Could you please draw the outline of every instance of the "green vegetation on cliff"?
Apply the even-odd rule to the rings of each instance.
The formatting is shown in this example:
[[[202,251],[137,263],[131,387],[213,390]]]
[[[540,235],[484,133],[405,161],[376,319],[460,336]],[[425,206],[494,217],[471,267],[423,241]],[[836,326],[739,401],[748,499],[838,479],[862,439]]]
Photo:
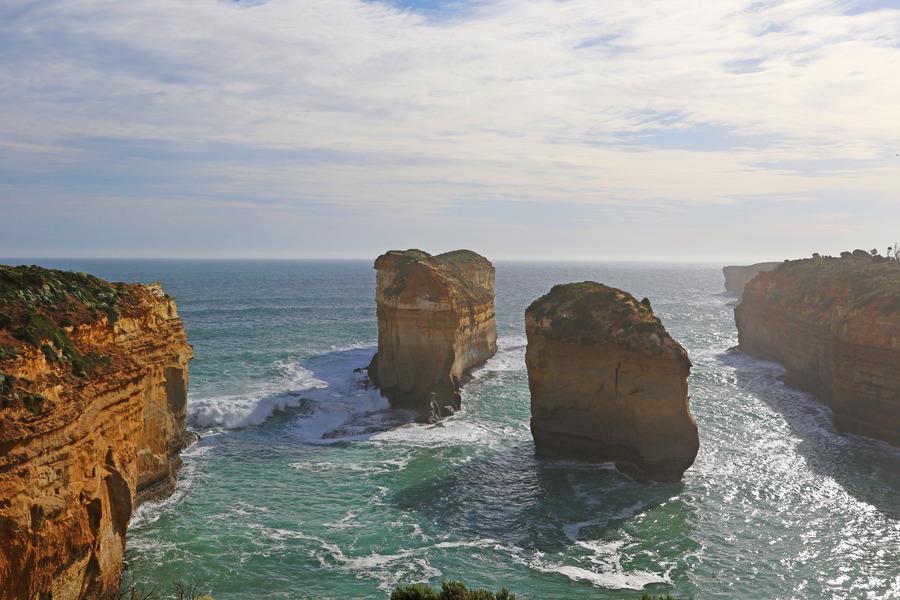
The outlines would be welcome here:
[[[526,310],[526,318],[533,321],[541,330],[541,334],[550,339],[562,342],[582,344],[613,343],[633,350],[658,354],[672,352],[682,355],[687,360],[686,352],[669,336],[661,322],[654,314],[649,299],[645,298],[640,301],[625,291],[592,281],[555,285],[548,293],[534,301]]]
[[[0,265],[0,364],[19,355],[23,346],[29,345],[40,349],[47,361],[66,365],[74,375],[85,378],[109,364],[109,358],[94,353],[82,354],[75,346],[65,328],[99,320],[105,315],[111,327],[121,312],[121,302],[128,290],[126,284],[112,284],[87,274],[69,272],[32,266],[13,267]],[[13,378],[0,370],[0,408],[20,403],[34,415],[41,414],[45,398],[37,394],[18,394]]]
[[[783,262],[777,269],[754,281],[748,286],[761,291],[772,285],[779,285],[781,290],[779,297],[781,302],[801,306],[828,309],[838,300],[845,307],[856,309],[866,308],[886,313],[900,311],[900,262],[879,256],[847,253],[842,258],[821,257]],[[781,287],[781,282],[791,282]]]

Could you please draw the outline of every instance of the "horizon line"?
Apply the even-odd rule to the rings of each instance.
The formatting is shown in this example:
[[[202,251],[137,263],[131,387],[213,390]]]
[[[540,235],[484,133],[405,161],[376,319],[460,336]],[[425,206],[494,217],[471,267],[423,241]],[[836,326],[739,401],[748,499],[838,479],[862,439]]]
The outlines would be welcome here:
[[[252,262],[279,261],[285,262],[294,261],[373,261],[378,256],[286,256],[282,257],[252,256],[227,256],[223,257],[185,256],[154,256],[132,257],[90,256],[23,256],[0,256],[0,264],[10,264],[6,261],[32,260],[37,261],[71,261],[75,260],[92,261],[205,261],[211,262],[240,261]],[[734,264],[749,264],[789,260],[785,258],[773,259],[763,257],[750,258],[746,257],[720,259],[702,258],[680,258],[682,259],[648,257],[644,258],[609,258],[563,257],[542,258],[526,257],[507,257],[491,258],[486,256],[491,262],[527,262],[550,263],[568,262],[583,263],[642,263],[685,264],[713,264],[726,266]]]

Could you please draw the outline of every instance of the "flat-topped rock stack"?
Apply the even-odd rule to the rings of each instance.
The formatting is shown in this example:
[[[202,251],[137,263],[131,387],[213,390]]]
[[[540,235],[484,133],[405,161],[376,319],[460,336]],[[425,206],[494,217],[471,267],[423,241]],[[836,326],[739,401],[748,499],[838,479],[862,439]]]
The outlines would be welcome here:
[[[375,260],[378,330],[378,350],[368,369],[369,378],[394,407],[416,410],[422,421],[445,416],[460,408],[460,386],[469,371],[496,353],[496,330],[494,306],[494,266],[485,258],[468,250],[459,250],[434,256],[420,250],[389,251]]]
[[[548,455],[615,463],[620,470],[640,480],[677,481],[693,462],[699,447],[697,427],[689,409],[687,379],[691,366],[686,350],[668,334],[652,310],[648,299],[639,302],[627,292],[593,282],[557,285],[529,306],[525,315],[527,342],[526,360],[531,394],[531,427],[537,451]]]
[[[747,285],[741,302],[735,309],[740,349],[752,355],[779,362],[785,367],[788,383],[812,392],[833,409],[835,425],[845,431],[875,438],[900,446],[900,262],[856,250],[841,258],[823,257],[785,262],[773,271],[760,274]]]

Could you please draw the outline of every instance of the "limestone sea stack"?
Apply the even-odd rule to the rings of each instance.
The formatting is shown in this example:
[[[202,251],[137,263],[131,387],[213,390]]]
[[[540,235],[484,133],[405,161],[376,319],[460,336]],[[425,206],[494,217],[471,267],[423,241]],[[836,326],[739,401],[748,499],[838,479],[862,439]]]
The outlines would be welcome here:
[[[859,252],[842,258],[824,257],[786,262],[773,271],[761,274],[747,285],[742,301],[735,309],[740,349],[750,354],[781,363],[785,368],[788,383],[812,392],[832,408],[836,426],[845,431],[879,439],[900,447],[900,262]]]
[[[531,396],[531,427],[537,453],[616,464],[619,469],[639,480],[678,481],[694,460],[699,448],[697,427],[689,409],[687,380],[691,366],[686,350],[668,334],[646,299],[639,302],[627,292],[594,282],[555,285],[550,292],[533,302],[525,312],[527,343],[526,360]]]
[[[723,272],[725,280],[725,289],[734,295],[741,296],[747,283],[760,273],[773,270],[779,266],[780,262],[764,262],[743,266],[727,266],[723,268]]]
[[[193,438],[186,429],[188,364],[193,355],[173,300],[157,285],[111,284],[89,275],[37,268],[0,266],[0,600],[71,600],[103,597],[119,588],[127,524],[139,503],[171,493],[181,463],[180,452]]]
[[[444,416],[460,408],[460,386],[469,370],[485,361],[497,351],[494,303],[495,268],[487,259],[469,250],[458,250],[434,256],[420,250],[388,251],[375,261],[378,332],[378,350],[368,369],[370,379],[395,408],[417,410],[422,420]]]

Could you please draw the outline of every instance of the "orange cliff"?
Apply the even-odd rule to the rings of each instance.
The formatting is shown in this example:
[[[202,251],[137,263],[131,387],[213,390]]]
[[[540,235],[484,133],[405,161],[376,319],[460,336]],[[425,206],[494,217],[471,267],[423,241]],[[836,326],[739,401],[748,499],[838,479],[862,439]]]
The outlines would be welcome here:
[[[394,407],[416,410],[423,419],[444,416],[460,408],[460,386],[469,371],[495,354],[497,349],[494,303],[495,268],[486,258],[465,249],[434,256],[420,250],[389,251],[375,260],[378,330],[378,350],[368,369],[369,377]]]
[[[735,309],[740,349],[755,356],[780,362],[785,368],[788,383],[812,392],[833,409],[835,425],[841,430],[883,440],[900,447],[900,262],[857,251],[842,258],[823,257],[785,262],[774,271],[760,274],[747,284],[742,301]]]
[[[686,350],[668,334],[645,298],[639,302],[629,293],[594,282],[555,285],[550,292],[533,302],[525,312],[527,342],[526,361],[531,398],[531,428],[537,453],[601,462],[614,462],[619,470],[641,481],[678,481],[692,464],[699,449],[698,428],[690,412],[687,381],[691,366]]]
[[[158,285],[111,284],[88,275],[28,267],[0,267],[0,600],[70,599],[103,597],[117,588],[121,574],[126,531],[133,512],[141,502],[171,493],[181,462],[179,452],[195,438],[186,431],[188,364],[193,355],[174,302]]]

